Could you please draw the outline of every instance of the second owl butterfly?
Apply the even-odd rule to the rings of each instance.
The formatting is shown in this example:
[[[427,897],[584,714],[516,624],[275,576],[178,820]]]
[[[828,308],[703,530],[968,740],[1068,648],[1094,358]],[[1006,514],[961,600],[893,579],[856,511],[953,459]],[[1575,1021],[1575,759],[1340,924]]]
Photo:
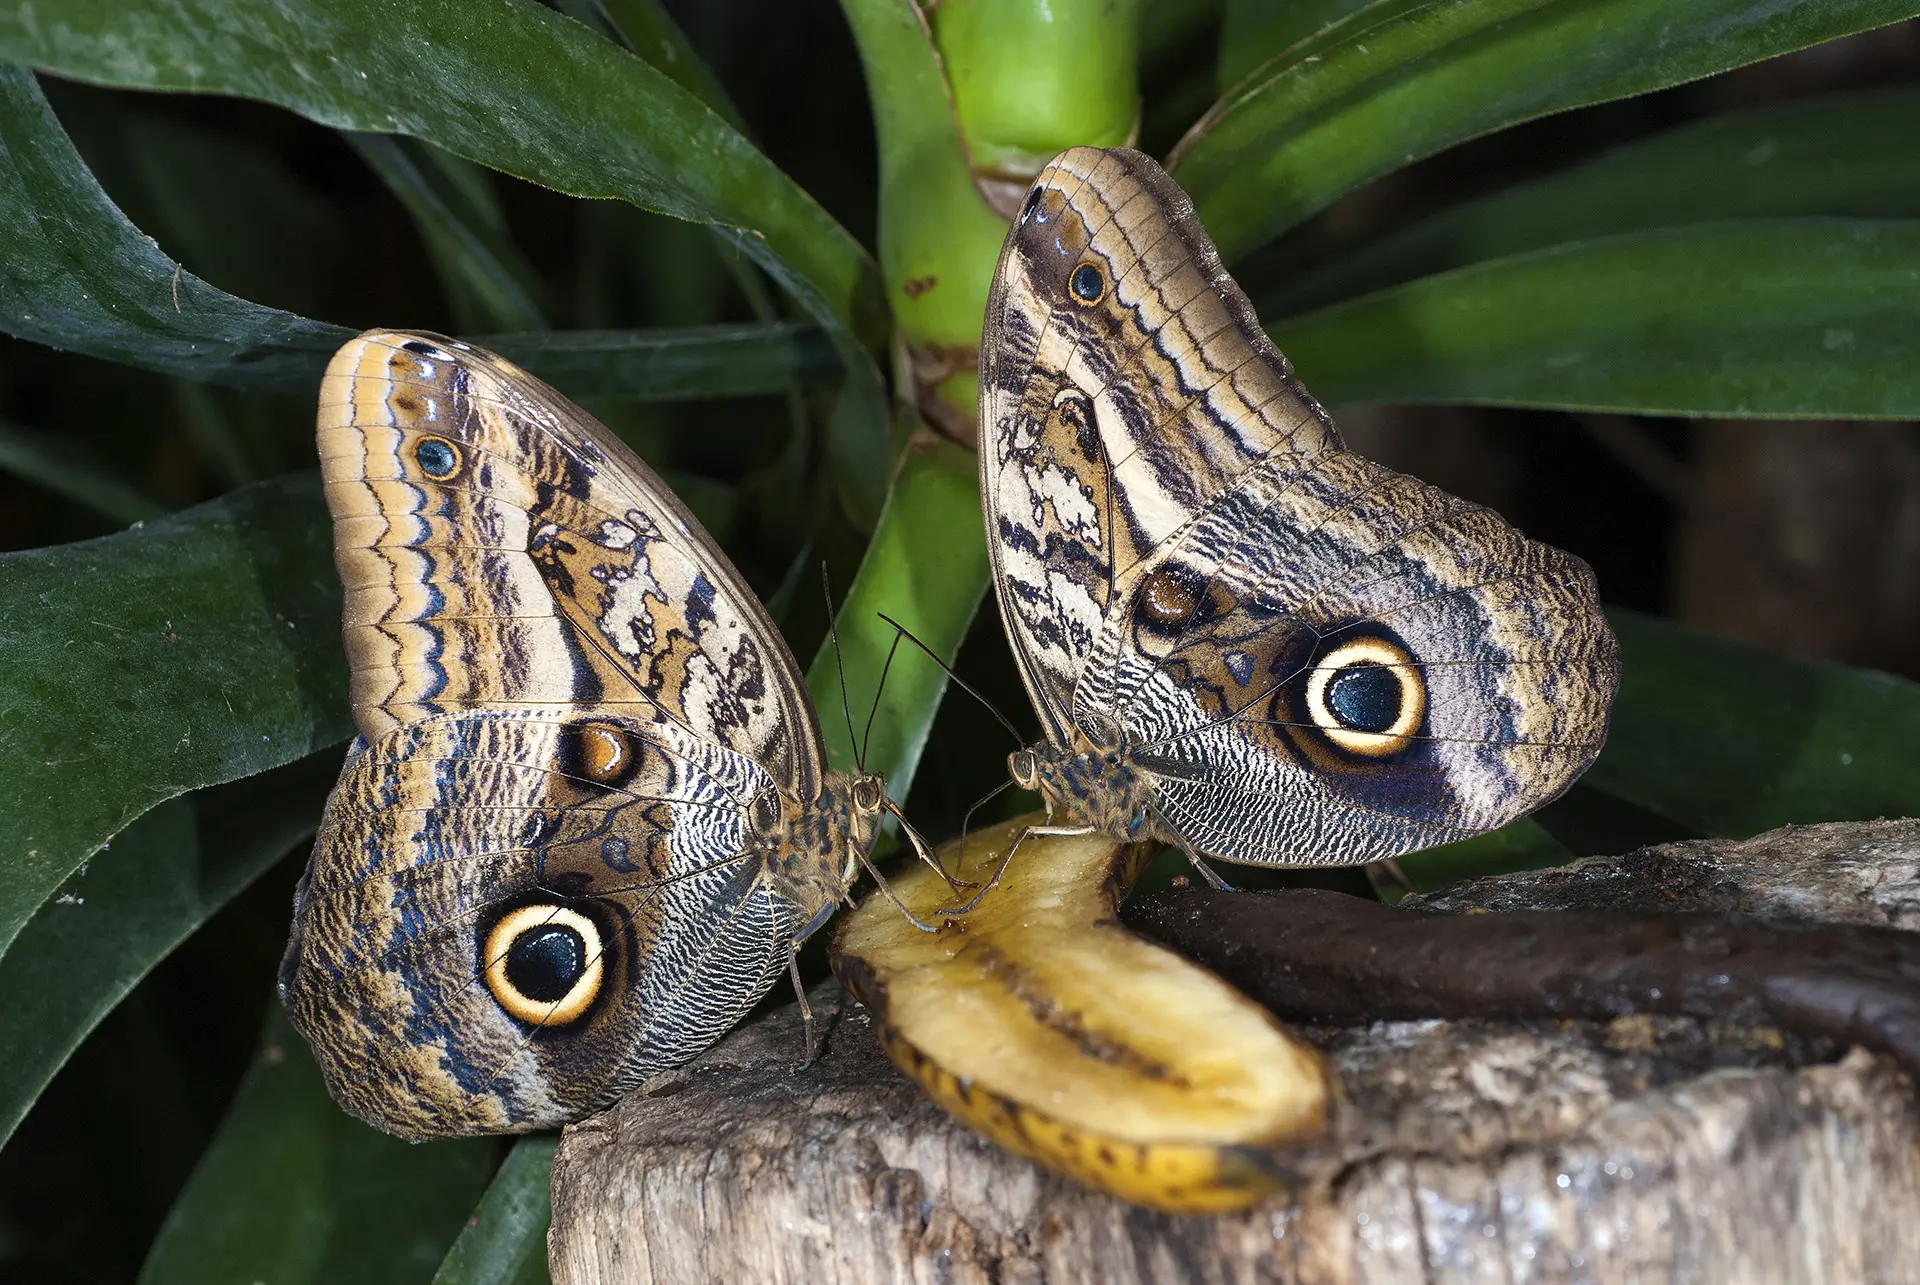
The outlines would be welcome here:
[[[793,947],[842,899],[886,801],[878,779],[827,772],[818,725],[793,656],[744,581],[671,490],[618,439],[553,390],[497,356],[439,335],[368,332],[339,350],[322,381],[317,439],[345,597],[344,633],[358,733],[320,825],[281,972],[281,996],[343,1107],[391,1132],[416,1138],[552,1127],[605,1105],[644,1077],[691,1059],[743,1015],[789,963]]]
[[[1497,827],[1557,797],[1599,753],[1618,680],[1617,648],[1582,560],[1523,536],[1495,514],[1353,454],[1264,333],[1179,189],[1152,159],[1128,149],[1063,152],[1039,175],[1008,235],[988,303],[982,347],[979,458],[994,581],[1003,622],[1046,739],[1013,757],[1015,778],[1040,791],[1056,819],[1250,864],[1323,865],[1371,862]]]

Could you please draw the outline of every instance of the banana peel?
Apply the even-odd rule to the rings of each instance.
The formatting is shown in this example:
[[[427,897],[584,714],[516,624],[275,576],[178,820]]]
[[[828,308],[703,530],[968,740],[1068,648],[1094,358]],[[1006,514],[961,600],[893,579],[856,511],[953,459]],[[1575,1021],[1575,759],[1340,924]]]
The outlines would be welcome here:
[[[966,916],[941,917],[956,895],[935,872],[919,864],[891,882],[895,894],[923,922],[942,924],[938,933],[922,932],[877,894],[842,921],[832,948],[834,968],[844,986],[874,1014],[883,1047],[893,1062],[953,1116],[1001,1146],[1121,1199],[1169,1212],[1224,1214],[1291,1188],[1289,1156],[1329,1137],[1338,1098],[1338,1083],[1322,1058],[1260,1007],[1199,966],[1132,933],[1117,921],[1117,904],[1154,850],[1095,836],[1027,838],[997,885]],[[941,847],[935,858],[960,879],[986,884],[1006,849],[1037,814]]]

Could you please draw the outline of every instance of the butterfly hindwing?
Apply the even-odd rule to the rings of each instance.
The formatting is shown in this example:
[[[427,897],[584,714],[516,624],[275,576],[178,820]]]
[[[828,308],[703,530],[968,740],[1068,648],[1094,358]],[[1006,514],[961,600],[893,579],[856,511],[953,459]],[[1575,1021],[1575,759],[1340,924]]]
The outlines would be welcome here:
[[[281,992],[343,1105],[383,1127],[415,1138],[553,1126],[603,1104],[643,1076],[687,1060],[739,1017],[778,975],[796,935],[841,893],[840,853],[868,836],[823,768],[818,729],[790,652],[736,572],[665,485],[622,444],[558,394],[493,354],[437,335],[369,332],[341,349],[323,382],[318,439],[343,583],[354,714],[361,731],[329,803],[298,900]]]
[[[1148,157],[1122,149],[1063,152],[1038,178],[1008,238],[990,299],[982,361],[981,470],[997,589],[1008,634],[1047,733],[1051,762],[1094,756],[1107,770],[1079,773],[1049,801],[1109,825],[1143,802],[1164,837],[1230,860],[1324,865],[1377,859],[1495,827],[1552,798],[1597,754],[1617,676],[1616,654],[1588,568],[1577,558],[1523,537],[1496,515],[1352,454],[1264,334],[1178,188]]]

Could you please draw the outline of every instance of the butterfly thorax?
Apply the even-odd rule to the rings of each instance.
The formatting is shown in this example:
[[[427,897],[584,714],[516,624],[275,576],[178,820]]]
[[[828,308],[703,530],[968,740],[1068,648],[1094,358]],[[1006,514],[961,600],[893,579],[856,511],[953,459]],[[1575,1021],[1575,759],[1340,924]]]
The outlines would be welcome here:
[[[884,801],[884,787],[879,776],[827,773],[818,798],[809,801],[781,794],[779,819],[768,838],[767,872],[773,881],[802,909],[809,924],[844,897],[858,867],[857,854],[870,851]]]
[[[1131,840],[1142,837],[1148,822],[1153,782],[1132,763],[1124,746],[1097,747],[1077,738],[1080,743],[1066,749],[1044,741],[1010,756],[1009,767],[1017,785],[1040,793],[1048,813],[1056,822],[1085,824],[1116,838]]]

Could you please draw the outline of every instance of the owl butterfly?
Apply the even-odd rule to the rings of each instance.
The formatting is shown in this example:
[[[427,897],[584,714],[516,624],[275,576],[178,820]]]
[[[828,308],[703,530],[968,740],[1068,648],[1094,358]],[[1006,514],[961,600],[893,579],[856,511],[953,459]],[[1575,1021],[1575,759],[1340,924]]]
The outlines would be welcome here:
[[[338,351],[321,385],[317,438],[346,598],[344,628],[358,736],[328,803],[296,904],[279,990],[342,1107],[397,1135],[422,1138],[551,1127],[605,1105],[642,1078],[690,1059],[745,1013],[844,895],[887,803],[879,778],[827,772],[818,725],[791,653],[745,583],[669,488],[616,438],[556,392],[497,356],[438,335],[368,332]]]
[[[1131,150],[1078,148],[1059,155],[1038,177],[1008,235],[988,302],[982,347],[979,458],[995,587],[1006,631],[1046,739],[1009,760],[1015,781],[1040,792],[1059,830],[1153,838],[1230,861],[1274,865],[1357,865],[1500,826],[1560,794],[1599,752],[1617,679],[1617,649],[1583,561],[1520,535],[1495,514],[1354,455],[1263,332],[1246,297],[1223,269],[1186,196],[1150,158]]]

